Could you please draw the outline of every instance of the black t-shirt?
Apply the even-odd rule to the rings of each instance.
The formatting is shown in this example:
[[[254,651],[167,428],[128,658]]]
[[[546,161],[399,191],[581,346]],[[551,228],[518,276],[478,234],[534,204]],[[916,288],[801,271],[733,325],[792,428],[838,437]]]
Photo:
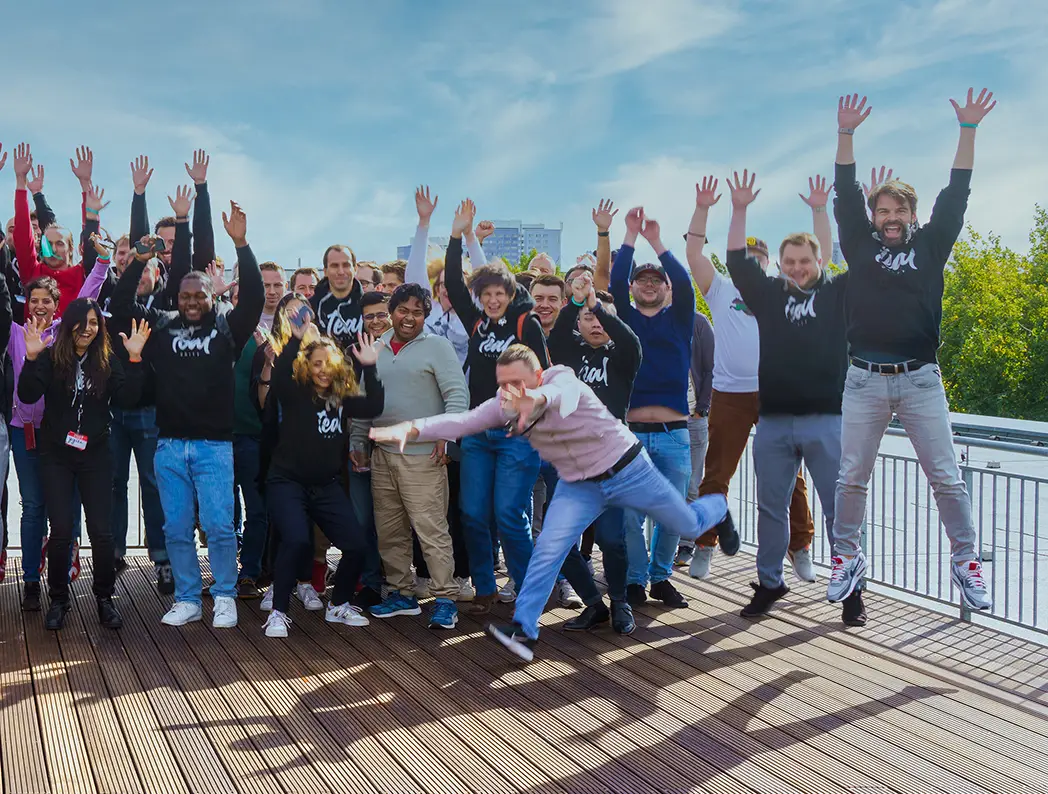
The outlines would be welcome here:
[[[272,375],[271,396],[279,400],[279,437],[270,464],[270,472],[306,485],[322,485],[338,478],[345,465],[350,422],[351,418],[370,419],[380,415],[384,407],[384,390],[375,366],[362,367],[365,394],[345,398],[332,406],[319,399],[311,383],[301,384],[293,379],[293,365],[300,348],[300,341],[293,336],[276,360]]]
[[[768,415],[840,414],[844,384],[848,364],[845,328],[845,297],[852,274],[848,272],[831,279],[823,275],[812,289],[802,291],[781,277],[771,277],[764,273],[756,258],[747,256],[745,250],[729,250],[727,254],[727,266],[734,284],[746,305],[757,319],[760,339],[759,376],[760,414]]]
[[[847,337],[853,354],[879,353],[901,358],[935,363],[940,340],[944,270],[955,242],[962,230],[972,171],[952,169],[949,185],[940,192],[927,224],[919,227],[903,245],[888,247],[880,241],[868,216],[862,190],[856,179],[855,164],[835,166],[835,216],[838,224],[840,245],[850,273],[847,298]]]
[[[316,315],[316,323],[321,333],[335,340],[344,352],[357,343],[357,335],[363,328],[362,311],[360,305],[362,289],[358,282],[354,281],[352,289],[346,297],[338,298],[332,293],[326,279],[318,286],[309,302]],[[350,356],[348,360],[355,363],[355,359]]]
[[[578,318],[581,308],[569,300],[560,313],[547,341],[553,364],[570,366],[580,380],[591,388],[598,398],[617,419],[625,421],[635,378],[642,359],[641,343],[631,328],[614,314],[607,312],[599,301],[593,312],[610,338],[608,343],[597,348],[588,344],[577,330]]]

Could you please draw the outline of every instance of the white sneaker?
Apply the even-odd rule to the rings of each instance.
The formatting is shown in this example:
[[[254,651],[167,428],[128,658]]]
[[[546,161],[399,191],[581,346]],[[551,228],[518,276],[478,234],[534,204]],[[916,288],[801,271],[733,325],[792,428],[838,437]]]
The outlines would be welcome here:
[[[983,571],[980,561],[973,560],[951,565],[951,582],[960,589],[963,603],[971,609],[980,610],[989,610],[993,605],[983,577]]]
[[[416,598],[421,599],[426,599],[431,597],[431,579],[419,577],[416,574],[414,581],[413,590]]]
[[[833,566],[827,591],[827,600],[832,603],[843,601],[857,588],[862,581],[866,572],[867,564],[865,556],[861,551],[852,558],[832,557]]]
[[[162,623],[171,626],[181,626],[191,622],[200,621],[202,618],[202,605],[190,602],[176,602],[166,614],[162,617]]]
[[[512,578],[510,578],[507,582],[498,592],[498,600],[502,603],[512,603],[517,599],[516,586]]]
[[[792,552],[788,552],[788,559],[790,560],[795,576],[799,579],[806,582],[815,582],[817,578],[813,564],[811,555],[810,548],[805,548]]]
[[[454,581],[458,591],[455,600],[458,602],[470,602],[474,600],[476,593],[468,577],[456,577]]]
[[[279,611],[272,611],[264,625],[265,632],[265,636],[277,638],[286,638],[288,635],[288,628],[292,621],[286,614]]]
[[[714,547],[702,546],[697,546],[694,550],[694,554],[690,563],[689,570],[689,577],[697,579],[704,580],[709,578],[711,574],[711,565],[714,552]]]
[[[312,584],[307,582],[297,584],[296,591],[298,597],[307,611],[318,611],[324,609],[324,604]]]
[[[580,609],[585,606],[584,602],[578,595],[569,582],[565,579],[559,583],[558,605],[562,607],[573,609]]]
[[[225,597],[219,596],[214,599],[213,622],[213,628],[233,628],[237,626],[238,619],[236,599],[232,597]]]
[[[273,607],[274,587],[271,585],[264,593],[259,606],[261,611],[272,611]]]
[[[335,623],[341,623],[348,626],[361,627],[369,625],[369,620],[359,609],[348,602],[337,606],[328,606],[326,612],[325,621]]]

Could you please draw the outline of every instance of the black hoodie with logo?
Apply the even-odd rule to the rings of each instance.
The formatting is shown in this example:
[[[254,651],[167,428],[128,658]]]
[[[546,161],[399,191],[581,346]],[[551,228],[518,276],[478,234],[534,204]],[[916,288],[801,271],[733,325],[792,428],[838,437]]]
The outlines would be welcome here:
[[[518,286],[505,314],[497,321],[492,321],[476,304],[465,282],[462,267],[462,239],[452,237],[449,242],[445,259],[445,284],[450,302],[470,336],[465,366],[469,374],[470,407],[474,408],[495,396],[498,388],[495,372],[497,359],[512,344],[521,343],[531,348],[537,355],[542,369],[550,366],[545,337],[539,319],[531,313],[534,303],[529,293]]]
[[[362,310],[360,303],[363,293],[361,285],[355,279],[348,295],[340,299],[331,292],[329,280],[325,277],[318,285],[309,302],[316,316],[316,323],[321,333],[335,340],[343,351],[347,351],[357,343],[357,335],[363,328]],[[356,364],[356,360],[350,355],[350,361]]]

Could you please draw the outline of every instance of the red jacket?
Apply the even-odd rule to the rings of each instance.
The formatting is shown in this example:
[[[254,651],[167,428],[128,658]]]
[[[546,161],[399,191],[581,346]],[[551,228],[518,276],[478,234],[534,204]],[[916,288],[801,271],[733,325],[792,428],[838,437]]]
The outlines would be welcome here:
[[[38,259],[35,241],[33,237],[27,191],[23,189],[15,190],[15,220],[13,232],[15,252],[17,258],[20,278],[23,287],[34,279],[43,276],[50,276],[57,281],[60,292],[60,297],[55,317],[61,317],[64,310],[77,296],[87,277],[82,266],[76,265],[58,270],[53,269]]]

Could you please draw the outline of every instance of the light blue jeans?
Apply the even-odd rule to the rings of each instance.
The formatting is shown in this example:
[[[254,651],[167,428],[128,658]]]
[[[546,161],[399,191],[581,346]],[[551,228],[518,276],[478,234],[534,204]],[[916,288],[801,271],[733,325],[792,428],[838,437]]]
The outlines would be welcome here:
[[[558,574],[568,553],[587,527],[608,508],[618,507],[652,516],[667,536],[673,536],[673,552],[680,537],[692,540],[721,521],[727,513],[727,499],[719,494],[704,496],[689,504],[679,489],[657,470],[647,452],[643,451],[618,474],[604,481],[559,482],[529,563],[523,586],[518,593],[514,618],[532,640],[538,637],[538,621],[553,589]]]
[[[645,512],[628,508],[624,513],[624,525],[629,565],[627,573],[627,583],[645,586],[649,580],[652,584],[669,579],[680,539],[676,534],[659,521],[654,513],[649,513],[655,521],[651,539],[650,565],[644,531]],[[663,475],[683,498],[687,495],[691,473],[690,433],[685,427],[677,430],[649,433],[636,433],[656,469]]]
[[[200,571],[194,527],[194,502],[199,505],[199,519],[208,543],[208,556],[215,582],[210,591],[213,597],[237,597],[237,546],[233,523],[233,442],[190,439],[159,438],[155,459],[155,472],[165,517],[164,530],[167,549],[175,582],[175,602],[201,603],[202,580]]]

